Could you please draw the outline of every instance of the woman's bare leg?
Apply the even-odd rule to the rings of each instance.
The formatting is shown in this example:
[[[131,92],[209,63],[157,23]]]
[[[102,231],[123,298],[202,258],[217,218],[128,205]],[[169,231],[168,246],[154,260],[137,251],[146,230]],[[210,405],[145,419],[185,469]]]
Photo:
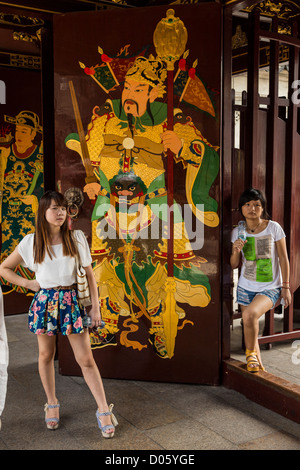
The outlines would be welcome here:
[[[259,345],[258,341],[259,327],[259,318],[271,309],[273,305],[269,297],[262,295],[257,295],[249,305],[245,306],[241,305],[242,316],[243,322],[245,343],[247,350],[256,350],[258,357],[261,363],[261,357]]]
[[[90,344],[90,340],[88,330],[83,333],[77,334],[72,334],[68,336],[75,358],[81,369],[85,380],[91,392],[94,397],[100,412],[105,412],[109,410],[100,373],[93,356]],[[101,421],[102,425],[111,424],[111,416],[101,416]]]
[[[56,348],[56,336],[49,336],[45,334],[43,335],[37,335],[39,351],[39,358],[38,363],[39,373],[41,380],[47,399],[47,404],[57,404],[58,402],[56,397],[55,386],[55,377],[54,360]],[[53,409],[48,409],[47,414],[47,418],[51,418],[54,417],[58,418],[59,414],[59,408],[55,408]],[[52,424],[51,422],[48,424]]]

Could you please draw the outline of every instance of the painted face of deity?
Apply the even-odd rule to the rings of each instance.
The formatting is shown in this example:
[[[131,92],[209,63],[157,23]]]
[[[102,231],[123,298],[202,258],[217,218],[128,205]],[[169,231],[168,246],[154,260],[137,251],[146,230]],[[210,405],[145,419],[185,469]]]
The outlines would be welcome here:
[[[139,179],[135,179],[131,177],[126,177],[125,175],[122,177],[117,179],[111,186],[111,193],[116,196],[117,196],[121,199],[123,198],[129,200],[133,199],[137,196],[142,196],[144,192],[144,188],[140,185]]]
[[[151,104],[157,97],[157,92],[156,88],[152,88],[146,83],[136,81],[128,78],[125,82],[123,91],[122,96],[122,104],[126,114],[131,114],[136,117],[143,116],[147,109],[148,100]]]
[[[29,127],[28,126],[16,125],[15,136],[16,143],[17,147],[23,149],[27,150],[26,149],[33,145],[33,140],[36,135],[36,131]]]

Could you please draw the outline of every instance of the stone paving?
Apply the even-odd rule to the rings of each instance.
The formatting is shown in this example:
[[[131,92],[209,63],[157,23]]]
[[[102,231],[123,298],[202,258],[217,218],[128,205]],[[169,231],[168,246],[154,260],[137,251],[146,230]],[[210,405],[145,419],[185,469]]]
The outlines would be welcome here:
[[[60,413],[60,427],[55,431],[47,430],[44,421],[43,405],[46,401],[37,370],[37,349],[36,338],[27,329],[27,315],[5,317],[9,343],[10,356],[8,390],[6,404],[2,417],[2,429],[0,433],[0,450],[103,450],[105,455],[110,456],[109,451],[146,451],[150,452],[216,450],[300,450],[300,425],[254,403],[235,391],[222,387],[106,379],[104,381],[108,401],[115,404],[115,413],[119,422],[114,438],[110,440],[103,439],[97,425],[95,414],[96,408],[94,401],[82,377],[62,376],[56,373],[57,393],[61,404]],[[269,372],[279,371],[288,379],[300,383],[300,367],[292,364],[291,357],[294,351],[290,344],[279,344],[270,351],[263,351],[265,366]],[[233,335],[233,355],[244,361],[239,344],[239,326],[238,322]]]

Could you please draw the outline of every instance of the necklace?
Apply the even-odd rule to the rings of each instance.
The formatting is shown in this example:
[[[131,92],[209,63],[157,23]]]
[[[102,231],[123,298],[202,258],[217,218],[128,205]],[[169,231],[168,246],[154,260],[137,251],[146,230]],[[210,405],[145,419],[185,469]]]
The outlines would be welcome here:
[[[262,221],[260,221],[254,229],[249,228],[247,224],[247,230],[253,233],[255,232],[257,228],[261,225]]]

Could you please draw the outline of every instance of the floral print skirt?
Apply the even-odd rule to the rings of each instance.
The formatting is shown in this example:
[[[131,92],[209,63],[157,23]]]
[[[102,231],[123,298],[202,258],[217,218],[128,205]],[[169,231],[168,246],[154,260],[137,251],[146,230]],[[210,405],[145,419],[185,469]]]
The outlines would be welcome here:
[[[29,309],[28,325],[30,330],[36,334],[46,334],[50,336],[54,335],[60,332],[64,335],[68,335],[76,333],[82,333],[86,330],[83,326],[82,319],[86,314],[85,308],[81,306],[77,298],[77,289],[70,289],[55,288],[51,289],[40,289],[35,295]]]

